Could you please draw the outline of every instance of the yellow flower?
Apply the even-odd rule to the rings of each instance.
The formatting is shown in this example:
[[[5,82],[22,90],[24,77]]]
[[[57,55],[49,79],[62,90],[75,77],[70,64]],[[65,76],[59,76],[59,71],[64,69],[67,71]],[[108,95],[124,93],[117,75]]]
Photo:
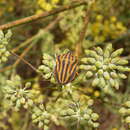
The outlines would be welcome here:
[[[36,14],[40,14],[43,13],[43,10],[39,9],[36,11]]]
[[[49,11],[53,8],[51,4],[47,3],[43,6],[42,7],[47,11]]]
[[[118,130],[118,128],[112,128],[112,130]]]
[[[46,0],[38,0],[38,5],[40,5],[47,2],[44,1]]]
[[[52,4],[57,4],[59,1],[60,0],[52,0]]]
[[[103,20],[103,16],[101,15],[97,15],[96,18],[97,21],[102,21]]]
[[[12,12],[14,8],[11,6],[8,8],[9,13],[10,12]]]
[[[99,97],[100,96],[100,92],[99,91],[95,91],[94,94],[95,97]]]
[[[124,30],[124,27],[122,23],[121,22],[117,22],[116,25],[117,29],[123,30],[122,29]]]
[[[111,31],[112,30],[116,30],[116,28],[115,24],[111,23],[110,26]]]
[[[113,15],[110,19],[111,22],[116,22],[117,20],[118,19],[114,16]]]
[[[99,34],[101,27],[102,29],[102,24],[98,22],[96,24],[95,22],[92,26],[92,34],[95,35]]]
[[[104,23],[104,25],[109,26],[110,23],[109,20],[105,20]]]
[[[84,90],[88,93],[93,93],[93,89],[91,88],[87,88]]]
[[[94,39],[95,42],[104,42],[105,41],[105,37],[103,35],[101,36],[95,36]]]

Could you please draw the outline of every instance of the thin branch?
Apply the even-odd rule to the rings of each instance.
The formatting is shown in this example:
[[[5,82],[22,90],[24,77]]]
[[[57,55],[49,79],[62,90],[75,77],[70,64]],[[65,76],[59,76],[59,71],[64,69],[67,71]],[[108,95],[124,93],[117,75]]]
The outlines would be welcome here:
[[[86,3],[86,2],[82,0],[80,1],[71,3],[70,5],[66,5],[50,11],[39,14],[34,15],[24,18],[11,22],[0,26],[0,30],[8,29],[19,25],[34,21],[42,18],[46,18],[46,17],[54,15],[58,13],[60,13],[67,10],[78,7],[79,6],[87,4]]]
[[[86,12],[86,16],[84,18],[84,25],[81,32],[80,33],[79,38],[76,45],[75,54],[78,58],[79,57],[82,51],[82,43],[84,40],[86,32],[88,26],[90,14],[91,12],[91,10],[92,4],[91,7],[88,8]]]
[[[14,64],[13,66],[16,67],[24,57],[27,53],[32,48],[35,42],[33,43],[24,50],[23,53],[19,57],[17,60]],[[13,52],[14,53],[14,52]],[[14,54],[13,55],[14,55]],[[18,57],[18,56],[17,57]]]
[[[59,17],[55,18],[55,20],[48,25],[43,29],[42,29],[36,34],[30,38],[26,40],[26,41],[22,43],[17,47],[12,50],[14,52],[18,51],[19,49],[27,45],[36,39],[43,35],[45,31],[47,31],[53,28],[55,24],[56,24],[63,18],[61,16],[57,16]]]
[[[33,71],[37,72],[37,69],[31,64],[21,57],[15,53],[11,51],[10,52],[11,54],[15,56],[20,60],[24,62],[26,64],[31,68],[33,69],[31,70],[35,70]]]
[[[23,46],[30,44],[28,43],[32,43],[34,45],[32,42],[40,36],[44,34],[44,32],[52,29],[62,18],[61,16],[57,16],[59,17],[55,18],[55,20],[48,25],[43,29],[45,31],[40,30],[42,31],[40,31],[35,35],[28,39],[19,46],[15,48],[11,51],[12,55],[14,52],[14,55],[16,51],[22,47],[25,47]],[[30,46],[24,50],[22,54],[19,56],[16,54],[18,58],[19,57],[13,65],[10,65],[4,68],[0,69],[0,72],[3,72],[7,70],[11,69],[15,66],[16,67],[19,63],[21,60],[22,59],[23,59],[26,53],[31,49],[32,45]]]

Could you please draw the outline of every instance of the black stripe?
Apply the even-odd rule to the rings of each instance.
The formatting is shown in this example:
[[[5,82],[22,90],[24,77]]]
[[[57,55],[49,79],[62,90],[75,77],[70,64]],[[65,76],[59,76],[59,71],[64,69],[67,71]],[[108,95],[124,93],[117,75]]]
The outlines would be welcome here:
[[[73,66],[72,66],[70,74],[73,73],[75,67],[77,67],[77,61],[74,65],[73,63]]]
[[[76,60],[72,61],[71,62],[69,70],[69,73],[71,73],[71,71],[74,65],[78,63],[77,62]]]
[[[62,84],[63,72],[64,72],[65,60],[62,61],[62,67],[61,65],[62,69],[61,74],[58,74],[61,76],[59,77]]]
[[[62,82],[63,84],[64,80],[67,68],[68,59],[69,53],[67,53],[64,57],[64,58],[62,62],[64,61],[66,62],[64,62],[65,64],[65,65],[63,69],[64,69],[62,76]]]
[[[55,78],[58,83],[60,83],[58,76],[57,69],[55,67],[54,74]]]
[[[66,63],[67,65],[66,69],[65,72],[66,70],[64,78],[64,82],[66,82],[68,75],[69,75],[68,70],[70,63],[70,61],[69,61]]]
[[[68,52],[69,56],[68,57],[69,61],[72,55],[72,53],[70,52]]]
[[[59,70],[56,71],[60,71],[60,64],[61,66],[60,57],[61,56],[57,56],[57,61],[59,64],[58,69],[59,67]],[[57,64],[57,63],[56,62],[56,64]]]
[[[65,83],[68,83],[74,80],[74,79],[76,75],[76,70],[77,66],[75,66],[75,68],[73,72],[70,76],[67,82]]]
[[[57,73],[59,82],[61,82],[60,75],[60,74],[62,70],[62,56],[64,55],[59,55],[58,59],[59,65],[59,71],[57,68]]]

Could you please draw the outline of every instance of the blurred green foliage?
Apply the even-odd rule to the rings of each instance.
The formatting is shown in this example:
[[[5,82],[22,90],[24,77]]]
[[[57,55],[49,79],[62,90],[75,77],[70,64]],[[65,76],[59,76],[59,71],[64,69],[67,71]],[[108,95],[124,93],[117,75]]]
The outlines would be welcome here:
[[[57,55],[66,53],[69,49],[74,54],[80,34],[84,26],[84,18],[91,1],[87,1],[88,4],[77,7],[47,18],[39,20],[12,28],[12,30],[8,30],[0,31],[0,130],[65,130],[97,130],[130,130],[130,75],[129,73],[130,69],[129,65],[130,57],[129,30],[130,26],[130,8],[129,10],[130,0],[99,0],[94,2],[94,6],[91,10],[90,18],[84,39],[81,45],[82,52],[78,59],[78,76],[76,76],[75,80],[65,85],[58,84],[54,76],[54,68],[56,64],[56,57]],[[65,5],[73,4],[74,0],[36,0],[17,0],[17,2],[13,0],[0,0],[0,25],[22,18],[52,10]],[[36,68],[36,72],[22,62],[19,63],[20,58],[10,54],[10,50],[23,57]],[[55,22],[56,17],[60,18],[59,21],[50,28],[50,24]]]

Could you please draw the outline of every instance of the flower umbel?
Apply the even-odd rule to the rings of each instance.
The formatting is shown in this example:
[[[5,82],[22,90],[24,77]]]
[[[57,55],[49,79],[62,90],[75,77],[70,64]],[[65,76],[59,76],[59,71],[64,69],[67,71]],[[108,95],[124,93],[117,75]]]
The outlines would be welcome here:
[[[6,62],[8,57],[10,54],[8,50],[7,51],[7,46],[9,43],[10,37],[11,39],[12,34],[11,30],[8,30],[8,31],[5,35],[1,29],[0,31],[0,63]]]
[[[128,124],[130,129],[130,100],[128,100],[128,102],[127,100],[119,110],[119,113],[122,115],[123,119],[122,121]]]
[[[84,71],[85,71],[85,75],[86,79],[91,79],[92,77],[92,86],[97,86],[104,90],[105,92],[109,92],[112,88],[119,89],[119,84],[120,86],[121,79],[125,79],[128,77],[123,73],[130,71],[130,68],[129,68],[125,66],[128,62],[127,60],[122,57],[121,59],[120,55],[122,54],[123,50],[122,48],[115,51],[113,51],[112,44],[108,44],[104,50],[104,52],[100,47],[96,47],[95,50],[85,50],[86,57],[82,58],[81,61],[84,64],[81,64],[79,68]]]
[[[36,106],[33,108],[32,113],[32,117],[33,123],[37,123],[39,128],[44,128],[44,130],[49,130],[49,126],[48,126],[50,122],[50,117],[51,117],[50,113],[48,113],[45,109],[43,104],[39,105],[38,107]]]
[[[43,74],[43,78],[46,78],[44,79],[49,80],[53,83],[55,83],[55,78],[54,80],[53,72],[55,65],[55,61],[53,57],[48,54],[44,53],[43,56],[43,58],[42,63],[44,64],[39,66],[38,71],[42,73]]]
[[[9,100],[10,105],[14,108],[15,108],[16,111],[20,109],[22,107],[24,107],[26,110],[29,106],[30,108],[33,104],[33,102],[31,98],[32,97],[31,93],[26,89],[31,86],[30,82],[28,82],[26,83],[24,88],[22,88],[21,80],[19,76],[17,74],[14,78],[13,76],[13,79],[9,80],[7,80],[7,86],[4,87],[5,98],[8,100]]]
[[[67,122],[71,122],[71,124],[76,125],[76,124],[78,125],[82,125],[84,126],[85,124],[89,124],[87,125],[95,128],[96,128],[100,125],[99,124],[97,121],[99,117],[99,115],[98,114],[93,112],[93,111],[90,107],[92,104],[93,106],[93,100],[89,99],[85,106],[82,104],[81,106],[80,102],[70,102],[72,103],[68,105],[70,106],[65,110],[65,109],[60,113],[63,120],[65,120]]]

